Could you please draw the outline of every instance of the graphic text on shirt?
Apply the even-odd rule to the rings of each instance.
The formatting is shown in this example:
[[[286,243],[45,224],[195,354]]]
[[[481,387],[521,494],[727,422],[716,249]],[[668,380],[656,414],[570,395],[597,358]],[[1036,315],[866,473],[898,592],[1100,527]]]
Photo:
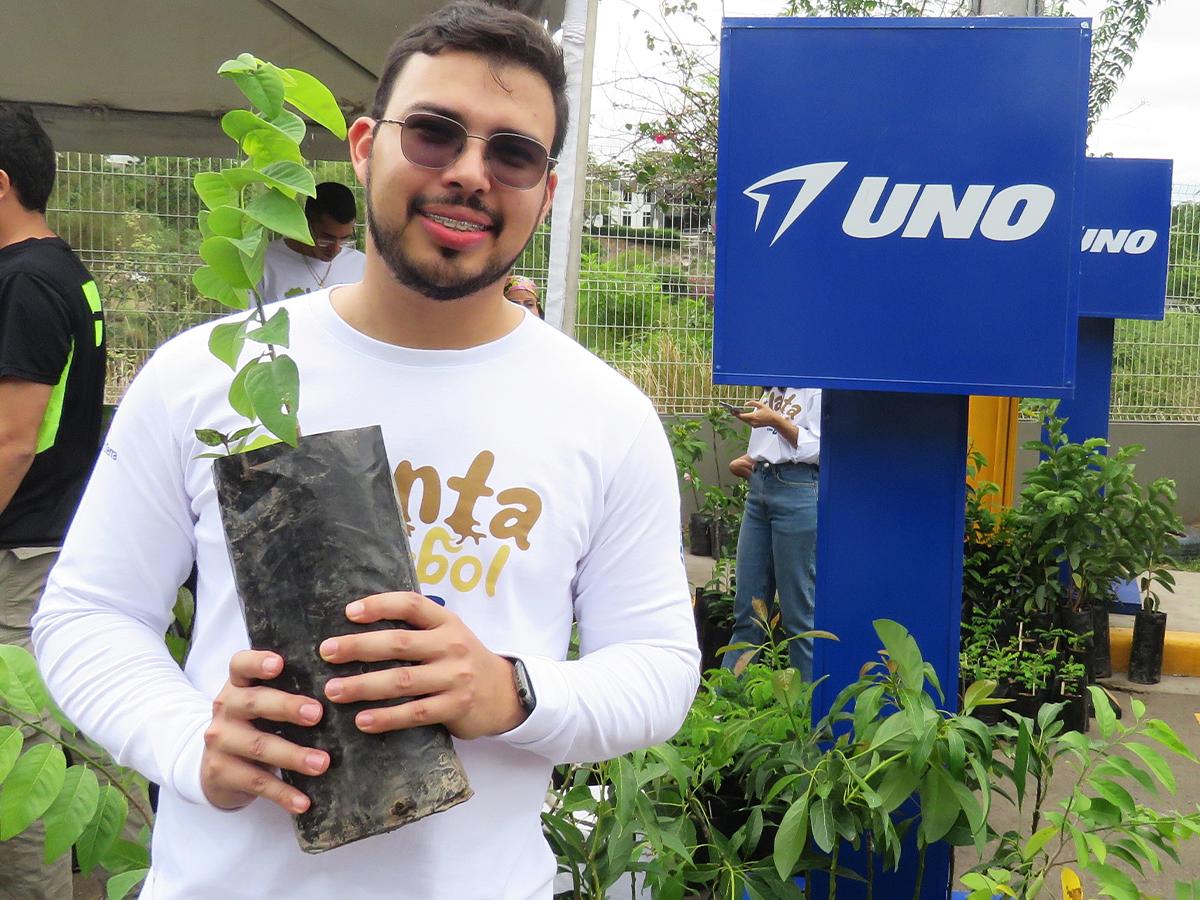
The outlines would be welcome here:
[[[495,454],[484,449],[476,455],[463,475],[454,475],[445,479],[445,488],[457,495],[452,509],[441,521],[449,530],[437,524],[443,505],[443,478],[433,465],[414,466],[410,460],[403,460],[395,469],[394,477],[409,535],[414,533],[414,518],[410,503],[414,486],[420,486],[420,500],[416,510],[416,520],[430,527],[424,535],[417,553],[418,580],[424,585],[438,584],[447,579],[460,592],[472,591],[482,581],[488,597],[494,596],[497,582],[514,546],[522,552],[530,548],[530,533],[543,511],[543,500],[532,488],[516,486],[497,491],[487,483],[495,462]],[[495,497],[488,505],[498,507],[488,523],[486,532],[480,529],[482,521],[476,517],[480,501]],[[463,544],[470,538],[477,554],[463,553]]]

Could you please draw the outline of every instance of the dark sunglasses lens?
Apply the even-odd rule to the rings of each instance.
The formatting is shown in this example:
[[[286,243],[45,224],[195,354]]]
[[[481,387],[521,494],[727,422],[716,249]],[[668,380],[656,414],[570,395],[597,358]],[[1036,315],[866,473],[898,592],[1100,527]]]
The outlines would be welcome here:
[[[496,134],[488,140],[488,160],[493,176],[502,183],[518,189],[528,189],[536,185],[546,172],[548,160],[546,151],[539,143],[523,136],[512,134]]]
[[[434,169],[446,167],[453,162],[462,151],[466,138],[466,131],[456,122],[436,116],[414,114],[405,118],[401,138],[401,148],[406,158],[415,165]]]

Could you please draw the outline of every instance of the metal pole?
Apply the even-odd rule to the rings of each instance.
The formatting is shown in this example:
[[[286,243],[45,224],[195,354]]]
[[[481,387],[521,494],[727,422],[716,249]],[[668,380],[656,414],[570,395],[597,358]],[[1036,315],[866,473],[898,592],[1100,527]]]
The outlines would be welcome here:
[[[568,0],[564,17],[564,52],[570,39],[572,56],[578,52],[579,41],[578,26],[583,25],[582,55],[577,66],[568,64],[568,90],[571,101],[571,119],[560,163],[560,180],[553,207],[545,310],[546,320],[568,335],[573,335],[576,316],[583,217],[587,184],[587,150],[598,0]],[[567,35],[568,27],[575,30]]]

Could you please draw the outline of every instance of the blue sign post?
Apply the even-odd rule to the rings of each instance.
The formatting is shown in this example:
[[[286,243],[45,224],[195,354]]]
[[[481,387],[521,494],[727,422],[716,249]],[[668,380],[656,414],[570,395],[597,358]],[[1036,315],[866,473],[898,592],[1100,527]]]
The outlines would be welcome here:
[[[1171,160],[1091,158],[1085,161],[1084,231],[1081,246],[1081,278],[1078,331],[1076,391],[1073,399],[1063,399],[1057,413],[1068,420],[1064,429],[1071,440],[1080,443],[1096,436],[1108,440],[1115,318],[1162,320],[1164,316],[1170,228],[1172,164]],[[1133,614],[1140,608],[1140,592],[1133,582],[1117,584],[1117,611]]]
[[[879,648],[872,620],[894,618],[912,631],[953,702],[957,680],[968,393],[1068,397],[1073,390],[1090,29],[1086,19],[728,20],[723,30],[718,183],[714,379],[717,383],[824,387],[816,599],[817,627],[836,633],[841,642],[816,641],[814,674],[829,676],[813,700],[819,714]],[[949,891],[950,849],[937,846],[926,858],[922,897],[945,900]],[[911,896],[910,871],[893,882],[876,875],[876,896]],[[859,885],[842,880],[839,895],[850,899]]]
[[[1085,186],[1084,225],[1082,241],[1076,392],[1074,398],[1061,401],[1058,414],[1068,418],[1067,433],[1078,443],[1093,437],[1108,438],[1113,352],[1113,320],[1118,318],[1160,320],[1164,317],[1170,228],[1172,161],[1166,160],[1090,158],[1085,161]]]

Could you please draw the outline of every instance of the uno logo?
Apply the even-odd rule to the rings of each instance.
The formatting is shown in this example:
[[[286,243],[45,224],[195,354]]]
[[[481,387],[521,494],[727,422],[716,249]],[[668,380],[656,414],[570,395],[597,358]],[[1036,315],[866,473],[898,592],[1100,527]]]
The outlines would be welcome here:
[[[1087,228],[1084,233],[1081,245],[1081,252],[1102,253],[1124,253],[1138,255],[1148,252],[1157,241],[1157,232],[1147,229],[1134,230],[1128,229],[1113,230],[1107,229]]]
[[[1020,241],[1033,236],[1042,228],[1053,210],[1056,194],[1049,186],[1035,184],[1017,184],[997,189],[997,185],[968,185],[961,193],[961,199],[955,200],[956,186],[946,184],[889,183],[889,177],[864,176],[842,220],[842,233],[857,239],[876,239],[899,233],[902,238],[929,239],[935,224],[939,225],[943,239],[968,240],[978,231],[983,238],[999,242]],[[771,196],[762,189],[778,184],[800,182],[800,188],[771,241],[772,247],[801,215],[840,174],[848,162],[812,163],[777,172],[744,189],[743,194],[758,203],[754,228],[757,232]]]

